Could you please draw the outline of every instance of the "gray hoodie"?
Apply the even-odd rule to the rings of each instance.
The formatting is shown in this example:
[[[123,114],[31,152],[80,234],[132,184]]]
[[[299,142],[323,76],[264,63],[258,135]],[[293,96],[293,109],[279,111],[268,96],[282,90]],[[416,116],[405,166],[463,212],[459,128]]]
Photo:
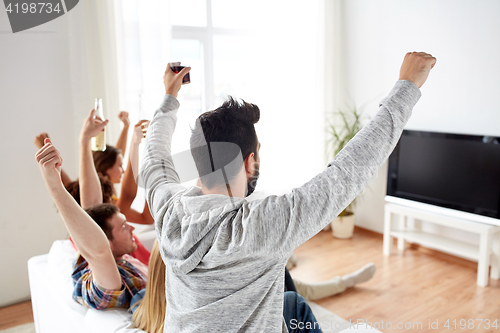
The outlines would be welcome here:
[[[394,148],[410,115],[413,107],[420,97],[420,91],[411,81],[398,81],[388,96],[381,102],[379,111],[336,157],[324,171],[302,186],[285,195],[268,197],[250,202],[245,199],[220,195],[202,195],[199,187],[186,188],[182,186],[171,157],[171,140],[175,128],[178,100],[167,94],[149,126],[146,142],[146,152],[142,167],[142,174],[148,203],[154,219],[162,257],[166,265],[166,291],[167,305],[164,332],[286,332],[283,322],[284,271],[286,262],[293,250],[319,232],[355,198],[375,175]]]

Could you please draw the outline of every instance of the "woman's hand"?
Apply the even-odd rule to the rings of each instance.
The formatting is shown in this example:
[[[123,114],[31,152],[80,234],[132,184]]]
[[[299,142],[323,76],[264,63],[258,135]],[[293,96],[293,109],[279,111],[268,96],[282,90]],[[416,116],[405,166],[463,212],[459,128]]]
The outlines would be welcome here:
[[[84,123],[80,133],[80,141],[87,141],[96,136],[100,131],[104,130],[104,129],[108,122],[108,120],[103,121],[98,117],[95,116],[95,110],[93,109],[90,113],[88,117],[84,121]]]
[[[125,111],[121,111],[118,115],[119,119],[123,122],[125,128],[129,128],[130,124],[129,113]]]
[[[135,123],[134,130],[131,144],[134,145],[138,145],[141,143],[142,139],[146,137],[147,129],[149,125],[150,121],[148,120],[140,120],[136,125]]]

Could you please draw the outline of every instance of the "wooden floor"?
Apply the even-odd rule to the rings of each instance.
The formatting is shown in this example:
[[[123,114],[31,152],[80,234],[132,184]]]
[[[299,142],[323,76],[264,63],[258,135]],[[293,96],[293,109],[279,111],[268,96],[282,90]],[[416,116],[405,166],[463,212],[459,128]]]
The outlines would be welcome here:
[[[369,281],[347,290],[343,293],[315,302],[342,317],[353,322],[360,320],[371,322],[375,327],[379,326],[381,331],[414,332],[451,332],[455,331],[470,332],[500,332],[500,281],[490,280],[490,285],[485,288],[476,286],[477,263],[414,246],[402,252],[395,250],[391,256],[385,257],[382,253],[382,235],[364,229],[356,228],[353,239],[344,240],[333,238],[330,232],[322,231],[295,251],[298,261],[297,266],[291,270],[292,277],[311,282],[326,280],[336,275],[343,275],[355,270],[369,262],[374,262],[377,268],[375,276]],[[498,328],[485,329],[485,320],[479,328],[481,319],[489,319],[492,326],[497,319]],[[433,328],[437,325],[438,329],[429,329],[429,319]],[[461,329],[460,323],[471,326]],[[450,328],[443,327],[448,319]],[[392,329],[387,329],[387,322],[392,324]],[[398,322],[402,328],[397,330]]]
[[[27,301],[10,306],[0,308],[0,330],[2,330],[13,327],[29,323],[34,321],[31,304],[31,301]]]
[[[353,322],[360,319],[370,322],[376,326],[384,324],[383,332],[455,332],[500,332],[500,282],[492,280],[487,288],[476,287],[477,264],[472,262],[425,249],[413,247],[402,253],[397,251],[389,257],[382,256],[382,235],[357,228],[353,239],[343,240],[333,238],[330,232],[323,231],[304,244],[295,251],[299,264],[291,270],[292,277],[307,281],[322,281],[337,275],[347,274],[370,262],[375,262],[377,269],[375,276],[369,281],[349,289],[341,294],[315,302],[342,317]],[[34,321],[29,301],[0,309],[0,330]],[[492,325],[496,319],[499,329],[485,329],[484,320],[479,328],[480,319],[489,319]],[[474,319],[474,327],[461,329],[459,321],[472,325],[470,319]],[[438,329],[429,330],[429,319],[435,325],[437,320]],[[443,327],[449,318],[450,329]],[[402,323],[403,329],[396,328],[397,323]],[[392,325],[392,329],[386,329],[389,321]],[[404,329],[404,324],[414,328]],[[456,320],[457,330],[453,321]]]

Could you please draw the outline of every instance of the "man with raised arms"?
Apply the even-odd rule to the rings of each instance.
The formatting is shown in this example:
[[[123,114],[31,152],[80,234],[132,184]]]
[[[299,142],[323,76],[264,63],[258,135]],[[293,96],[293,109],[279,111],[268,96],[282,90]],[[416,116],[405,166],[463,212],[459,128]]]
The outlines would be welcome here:
[[[255,105],[230,99],[217,109],[203,114],[198,119],[191,135],[191,152],[201,179],[201,187],[183,188],[171,155],[171,145],[179,104],[176,98],[181,86],[182,78],[191,68],[186,68],[176,75],[168,66],[164,76],[165,96],[150,125],[146,140],[146,152],[141,173],[149,206],[154,218],[162,256],[166,264],[167,305],[165,326],[169,332],[284,332],[291,327],[287,315],[283,313],[284,271],[286,261],[297,247],[319,232],[357,196],[379,170],[394,148],[411,113],[413,107],[421,96],[420,89],[437,60],[430,55],[420,52],[411,52],[404,57],[399,79],[386,98],[381,102],[378,112],[366,126],[353,138],[324,171],[302,186],[284,195],[248,202],[245,198],[255,187],[258,176],[260,143],[253,125],[261,118],[259,108]],[[299,152],[283,163],[283,168],[293,167],[293,160],[301,157]],[[288,110],[280,110],[285,118]]]

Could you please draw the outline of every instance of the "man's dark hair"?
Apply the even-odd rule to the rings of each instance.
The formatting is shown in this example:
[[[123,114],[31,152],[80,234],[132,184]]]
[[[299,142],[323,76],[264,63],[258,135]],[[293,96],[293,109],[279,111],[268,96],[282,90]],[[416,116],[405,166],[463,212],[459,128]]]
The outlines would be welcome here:
[[[85,210],[90,217],[99,225],[106,235],[109,240],[113,240],[112,229],[108,222],[113,216],[119,212],[119,208],[112,204],[106,203],[98,204],[86,209]]]
[[[209,188],[222,185],[226,182],[233,180],[240,170],[244,160],[253,152],[257,158],[257,149],[258,141],[254,125],[260,118],[260,110],[256,105],[243,101],[239,102],[229,95],[227,100],[218,108],[212,111],[206,112],[199,116],[192,133],[190,142],[191,152],[203,185]],[[227,179],[222,179],[211,172],[221,168],[223,166],[226,173]],[[240,150],[243,160],[231,163],[238,156]],[[232,167],[227,167],[230,163]]]

